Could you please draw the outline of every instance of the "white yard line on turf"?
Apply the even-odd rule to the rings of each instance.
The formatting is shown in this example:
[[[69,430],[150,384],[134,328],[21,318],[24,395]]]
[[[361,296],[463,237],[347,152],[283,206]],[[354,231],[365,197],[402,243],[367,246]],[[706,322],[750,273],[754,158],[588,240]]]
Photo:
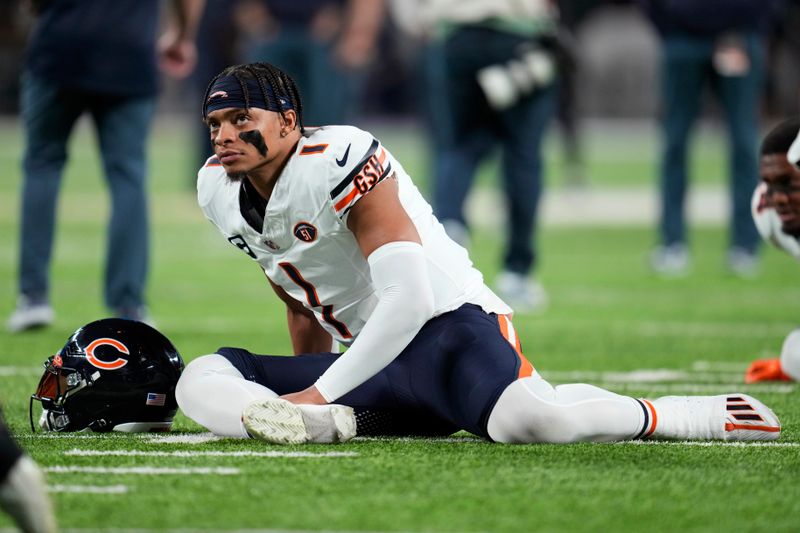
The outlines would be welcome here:
[[[718,394],[741,393],[765,393],[790,394],[797,390],[796,385],[788,384],[771,384],[761,383],[746,385],[742,382],[728,383],[667,383],[633,382],[627,383],[599,381],[592,381],[590,384],[615,391],[622,390],[638,391],[642,390],[658,393]],[[560,383],[554,380],[554,384]]]
[[[739,442],[709,441],[668,441],[646,440],[637,440],[633,441],[626,441],[611,443],[618,445],[623,444],[661,446],[687,446],[710,447],[729,447],[748,448],[753,447],[776,448],[793,448],[800,447],[800,443],[794,442]]]
[[[215,441],[224,439],[209,432],[205,433],[195,434],[180,434],[160,435],[154,436],[148,435],[146,441],[150,443],[186,444],[198,444]]]
[[[664,382],[707,381],[713,384],[728,380],[736,381],[744,377],[743,372],[700,372],[676,369],[637,369],[629,371],[550,371],[546,370],[540,371],[544,378],[555,380],[601,380],[607,382],[627,382],[631,383]]]
[[[164,457],[264,457],[287,458],[311,458],[334,457],[356,457],[360,454],[354,452],[316,452],[294,451],[265,451],[261,452],[255,451],[154,451],[132,450],[91,450],[74,449],[63,452],[64,455],[73,456],[141,456]]]
[[[368,436],[358,436],[353,439],[354,441],[402,442],[416,442],[439,443],[484,443],[489,442],[482,438],[475,436],[449,437],[396,437],[388,436],[382,437],[378,436],[374,437]]]
[[[237,468],[221,467],[199,467],[183,468],[161,467],[96,467],[59,465],[44,468],[44,472],[57,474],[64,473],[87,473],[108,474],[131,475],[238,475],[241,470]]]
[[[32,366],[0,366],[0,376],[12,376],[23,375],[27,376],[32,375],[38,375],[43,373],[43,368],[40,366],[36,367]]]
[[[698,360],[692,363],[692,370],[699,371],[711,371],[734,372],[738,372],[743,373],[749,365],[745,362],[712,361]]]
[[[102,494],[126,494],[128,491],[128,487],[124,485],[96,486],[92,485],[48,485],[47,490],[48,492],[57,493],[79,493]]]

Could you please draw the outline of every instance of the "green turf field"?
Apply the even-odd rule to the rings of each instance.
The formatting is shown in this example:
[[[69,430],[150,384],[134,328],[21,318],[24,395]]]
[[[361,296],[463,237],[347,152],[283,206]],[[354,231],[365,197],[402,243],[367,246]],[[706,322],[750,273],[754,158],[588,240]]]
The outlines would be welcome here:
[[[652,397],[669,394],[715,394],[740,391],[753,394],[775,409],[785,428],[778,443],[763,445],[648,443],[513,446],[489,444],[464,434],[441,440],[357,440],[344,445],[283,447],[230,440],[207,440],[201,428],[179,414],[171,437],[79,434],[61,436],[32,434],[27,426],[28,397],[38,381],[42,361],[61,347],[74,328],[102,316],[100,281],[107,199],[90,136],[83,129],[75,141],[61,202],[52,281],[57,323],[49,330],[12,336],[0,330],[0,398],[9,424],[33,457],[45,468],[61,526],[66,529],[141,530],[400,531],[414,532],[629,531],[800,531],[800,392],[795,384],[742,385],[743,370],[753,357],[774,355],[800,315],[798,264],[772,248],[765,251],[761,276],[742,281],[723,272],[725,231],[715,226],[692,229],[695,266],[688,278],[657,280],[645,268],[646,253],[655,240],[650,227],[544,227],[541,231],[541,276],[553,301],[548,313],[514,318],[525,352],[543,375],[554,382],[588,381],[625,394]],[[282,308],[253,263],[219,237],[193,202],[184,135],[178,125],[161,123],[152,142],[153,247],[149,305],[160,330],[172,340],[187,361],[224,345],[239,345],[265,354],[290,352]],[[0,236],[0,316],[4,322],[14,303],[16,268],[19,132],[12,122],[0,127]],[[591,186],[646,185],[653,177],[656,140],[617,131],[610,139],[600,134],[589,139]],[[696,151],[699,181],[718,184],[724,174],[719,139],[707,134]],[[388,131],[386,143],[412,172],[425,178],[420,139]],[[496,274],[500,243],[489,231],[476,234],[472,255],[489,280]],[[558,143],[547,143],[554,183],[559,184]],[[0,531],[11,523],[0,515]]]

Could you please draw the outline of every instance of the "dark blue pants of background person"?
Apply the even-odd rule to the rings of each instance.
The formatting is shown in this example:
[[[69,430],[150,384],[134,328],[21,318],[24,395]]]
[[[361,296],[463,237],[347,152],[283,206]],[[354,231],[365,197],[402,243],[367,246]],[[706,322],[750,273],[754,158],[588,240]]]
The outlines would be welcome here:
[[[431,80],[442,79],[444,86],[438,89],[433,85],[430,90],[444,92],[444,98],[438,98],[442,108],[437,111],[445,116],[450,130],[441,144],[434,191],[434,212],[441,221],[455,220],[467,227],[463,208],[478,166],[498,143],[501,147],[501,161],[503,184],[508,209],[507,238],[504,266],[507,271],[525,274],[534,266],[535,256],[534,233],[541,188],[542,157],[541,145],[548,124],[556,109],[556,90],[553,84],[537,89],[507,109],[497,111],[490,106],[476,79],[477,72],[486,66],[505,63],[514,57],[518,47],[529,40],[524,37],[480,27],[466,27],[458,30],[445,42],[442,56],[444,77]]]
[[[686,242],[685,215],[684,210],[687,185],[687,145],[693,124],[700,111],[704,87],[709,80],[723,109],[728,132],[731,211],[731,245],[754,253],[760,240],[752,221],[750,211],[750,199],[758,178],[757,154],[758,132],[757,118],[763,81],[763,45],[758,34],[744,34],[744,40],[750,63],[748,71],[744,75],[724,76],[715,72],[712,65],[715,43],[714,39],[679,35],[667,35],[664,39],[662,74],[663,126],[665,141],[661,172],[661,244],[668,245]]]
[[[76,121],[85,112],[90,113],[96,126],[104,173],[111,193],[110,221],[105,270],[105,304],[112,309],[136,308],[143,305],[144,292],[148,263],[148,218],[145,182],[146,174],[145,149],[155,105],[155,97],[120,97],[60,88],[27,72],[22,81],[21,108],[26,144],[23,162],[24,179],[21,214],[19,277],[20,292],[36,300],[47,299],[49,288],[49,272],[55,226],[56,208],[63,170],[67,159],[67,144]],[[97,205],[65,205],[68,210],[81,211],[100,209]]]
[[[530,376],[533,368],[504,337],[496,315],[486,313],[476,305],[466,304],[458,309],[431,319],[397,358],[379,373],[335,402],[353,407],[356,412],[359,434],[364,435],[360,413],[379,413],[383,411],[399,415],[408,434],[447,434],[463,429],[480,436],[488,437],[486,429],[490,413],[500,395],[508,385],[520,377]],[[225,357],[249,380],[263,385],[280,395],[302,390],[312,385],[340,354],[329,353],[296,355],[291,357],[254,355],[244,349],[222,348],[216,352]],[[403,416],[412,413],[409,423]]]

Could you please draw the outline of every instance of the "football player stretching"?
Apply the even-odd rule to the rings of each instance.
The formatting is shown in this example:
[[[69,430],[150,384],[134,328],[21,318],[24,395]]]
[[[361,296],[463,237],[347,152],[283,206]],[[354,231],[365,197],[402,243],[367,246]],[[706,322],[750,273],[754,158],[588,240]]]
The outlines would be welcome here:
[[[223,348],[190,362],[179,380],[175,394],[183,413],[218,435],[257,438],[276,443],[338,442],[370,431],[372,417],[387,415],[405,421],[409,432],[442,433],[465,430],[494,441],[507,443],[609,441],[643,438],[770,440],[778,438],[781,424],[771,410],[755,398],[739,393],[716,396],[673,396],[651,400],[622,396],[588,384],[549,385],[524,356],[511,319],[512,310],[486,286],[481,273],[473,267],[466,251],[449,238],[405,170],[382,143],[367,132],[351,126],[303,127],[303,105],[295,83],[286,73],[267,63],[229,66],[210,82],[202,108],[215,154],[198,173],[198,204],[223,237],[259,266],[287,308],[288,327],[296,357],[260,356],[239,348]],[[332,352],[333,341],[348,348],[341,354]]]
[[[767,134],[762,143],[760,165],[760,182],[753,195],[752,212],[755,224],[764,239],[800,260],[800,119],[794,118],[780,123]],[[752,383],[763,381],[800,381],[800,329],[794,329],[786,338],[779,358],[762,359],[752,362],[745,375],[745,382]]]

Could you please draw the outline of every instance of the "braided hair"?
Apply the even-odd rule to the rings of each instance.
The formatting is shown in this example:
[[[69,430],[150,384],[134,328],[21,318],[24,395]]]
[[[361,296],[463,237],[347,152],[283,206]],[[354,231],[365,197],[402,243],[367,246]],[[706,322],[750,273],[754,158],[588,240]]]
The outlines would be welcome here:
[[[285,109],[294,109],[297,116],[297,123],[300,129],[300,134],[304,133],[303,110],[300,92],[293,78],[283,71],[271,64],[264,62],[235,65],[228,67],[212,79],[206,90],[203,101],[207,102],[213,87],[220,78],[233,77],[238,83],[244,96],[246,109],[250,107],[250,98],[247,80],[256,80],[264,102],[269,102],[285,118]],[[290,105],[281,105],[281,99],[285,100]],[[203,110],[203,118],[206,119],[206,106]]]

